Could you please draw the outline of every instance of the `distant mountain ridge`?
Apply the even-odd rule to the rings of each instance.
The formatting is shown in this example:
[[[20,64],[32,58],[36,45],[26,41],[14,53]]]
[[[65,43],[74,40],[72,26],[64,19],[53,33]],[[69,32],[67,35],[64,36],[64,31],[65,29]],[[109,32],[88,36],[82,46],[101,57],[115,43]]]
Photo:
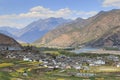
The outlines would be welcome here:
[[[0,30],[0,33],[4,34],[11,37],[15,39],[17,39],[17,37],[10,33],[6,31]]]
[[[0,33],[4,34],[13,38],[17,40],[18,39],[16,35],[15,37],[15,32],[17,32],[21,29],[14,28],[7,26],[1,26],[0,29]]]
[[[68,20],[61,18],[56,18],[50,17],[52,18],[45,19],[41,19],[37,21],[33,22],[24,28],[20,30],[20,31],[16,33],[17,37],[19,37],[19,39],[25,42],[31,43],[32,42],[33,42],[41,37],[49,31],[52,30],[58,26],[71,21],[72,20]]]
[[[120,21],[120,10],[118,9],[114,9],[110,11],[102,11],[96,15],[87,19],[83,20],[85,19],[78,19],[74,21],[69,24],[63,25],[49,32],[44,36],[40,39],[35,42],[35,43],[40,45],[43,44],[46,46],[50,46],[67,47],[75,47],[85,44],[83,45],[91,43],[90,46],[96,46],[97,43],[101,43],[102,40],[102,43],[102,44],[99,45],[104,46],[105,46],[104,44],[108,43],[103,39],[106,39],[108,35],[110,35],[109,37],[113,39],[113,36],[118,36],[119,33],[113,33],[117,31],[116,30],[115,27],[118,26],[117,29],[119,32],[120,30],[119,31]],[[118,44],[119,44],[118,40],[114,40],[113,43]],[[109,33],[109,31],[112,31],[112,33]],[[117,38],[119,39],[119,37],[114,37]],[[102,38],[102,39],[101,41],[100,39]],[[112,43],[111,46],[113,46]]]
[[[5,31],[6,31],[11,34],[14,35],[14,33],[19,31],[20,29],[14,27],[14,28],[7,26],[2,26],[1,25],[0,30]]]

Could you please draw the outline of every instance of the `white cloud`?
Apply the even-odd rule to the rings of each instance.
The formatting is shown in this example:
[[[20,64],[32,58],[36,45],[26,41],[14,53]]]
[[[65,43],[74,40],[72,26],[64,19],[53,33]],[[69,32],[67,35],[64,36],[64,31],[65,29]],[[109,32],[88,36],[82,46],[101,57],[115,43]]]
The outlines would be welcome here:
[[[0,15],[0,26],[14,26],[20,28],[24,27],[28,24],[33,21],[41,18],[43,19],[51,17],[56,17],[56,18],[60,17],[67,18],[72,18],[70,19],[79,17],[86,18],[94,15],[98,12],[94,11],[89,12],[79,11],[75,11],[68,8],[65,8],[57,10],[52,10],[48,8],[45,8],[41,6],[36,6],[38,7],[34,7],[30,9],[27,13],[14,14],[8,15]]]
[[[116,7],[120,7],[120,0],[104,0],[103,3],[103,7],[112,7],[110,6]]]
[[[73,12],[68,8],[60,9],[56,11],[50,10],[49,8],[45,8],[41,6],[36,6],[38,7],[35,7],[31,9],[30,10],[28,13],[23,13],[18,16],[22,17],[26,17],[31,18],[29,17],[34,18],[43,18],[56,17],[67,17]]]

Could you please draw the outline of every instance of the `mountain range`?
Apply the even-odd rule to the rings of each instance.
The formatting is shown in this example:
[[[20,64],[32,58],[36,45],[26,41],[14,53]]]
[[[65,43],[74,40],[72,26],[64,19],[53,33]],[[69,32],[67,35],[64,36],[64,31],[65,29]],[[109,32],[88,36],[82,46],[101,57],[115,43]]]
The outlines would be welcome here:
[[[78,47],[82,45],[90,46],[94,47],[98,47],[115,46],[120,47],[120,10],[118,9],[112,9],[114,10],[106,11],[102,11],[100,12],[96,15],[87,19],[77,18],[76,20],[72,20],[60,18],[53,18],[53,17],[46,19],[40,19],[31,23],[27,26],[22,29],[13,28],[7,27],[0,27],[0,32],[11,37],[12,37],[17,40],[30,43],[34,42],[34,44],[39,45],[49,46],[56,47]]]
[[[57,26],[61,25],[70,21],[72,20],[68,20],[61,18],[56,18],[50,17],[52,18],[44,19],[40,19],[37,21],[35,21],[30,24],[16,33],[16,36],[22,41],[30,43],[35,41],[36,40],[40,38],[45,34],[51,30],[55,29]]]
[[[49,32],[44,36],[35,42],[34,43],[39,45],[44,44],[44,46],[65,47],[77,47],[83,45],[98,47],[113,46],[120,46],[120,14],[120,10],[118,9],[112,9],[114,10],[106,11],[102,11],[100,12],[96,15],[87,19],[83,19],[79,18],[73,21],[66,24],[60,26]]]
[[[14,35],[14,33],[19,31],[20,29],[14,27],[6,26],[2,26],[1,25],[0,30],[5,31],[13,35]]]
[[[4,34],[11,37],[15,39],[16,39],[18,38],[14,35],[10,33],[5,30],[0,30],[0,33]]]
[[[38,39],[40,38],[45,34],[51,30],[55,29],[56,27],[63,24],[72,21],[70,19],[66,20],[68,19],[59,18],[55,18],[51,17],[51,18],[44,19],[40,19],[31,23],[25,27],[21,29],[13,28],[12,28],[8,26],[6,26],[0,27],[0,33],[2,33],[11,37],[17,40],[17,41],[29,43],[33,42]]]
[[[16,34],[14,33],[19,31],[19,29],[10,27],[8,26],[2,26],[4,27],[0,27],[0,33],[4,34],[13,38],[17,40],[18,40],[18,37],[15,35]]]

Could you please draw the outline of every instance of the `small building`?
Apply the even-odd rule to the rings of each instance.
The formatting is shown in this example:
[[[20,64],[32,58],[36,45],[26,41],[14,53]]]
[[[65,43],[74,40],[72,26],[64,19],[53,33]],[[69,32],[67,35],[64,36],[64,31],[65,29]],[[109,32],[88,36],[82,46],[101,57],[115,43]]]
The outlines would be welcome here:
[[[24,56],[23,61],[32,61],[30,58],[25,57]]]
[[[99,65],[104,65],[105,63],[106,62],[102,60],[101,60],[94,61],[94,64]]]

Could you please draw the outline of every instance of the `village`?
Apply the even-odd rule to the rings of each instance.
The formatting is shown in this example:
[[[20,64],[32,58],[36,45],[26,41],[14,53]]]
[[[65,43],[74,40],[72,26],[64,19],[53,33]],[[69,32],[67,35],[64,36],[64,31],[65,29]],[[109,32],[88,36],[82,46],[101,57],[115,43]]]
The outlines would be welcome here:
[[[38,77],[36,80],[59,80],[60,77],[64,78],[66,78],[61,80],[70,80],[69,76],[70,78],[71,76],[71,80],[77,80],[81,79],[86,80],[87,77],[88,79],[89,80],[93,80],[92,78],[94,78],[94,80],[99,80],[99,79],[106,80],[110,80],[105,78],[107,77],[108,79],[110,76],[111,75],[116,77],[119,78],[120,66],[120,55],[108,54],[89,53],[91,52],[85,53],[81,53],[77,54],[73,52],[72,53],[70,48],[60,49],[62,48],[55,48],[41,47],[37,47],[33,45],[28,44],[25,46],[20,44],[13,39],[1,34],[0,57],[0,73],[2,78],[6,78],[6,74],[8,79],[4,79],[7,80],[30,80],[35,80],[35,78]],[[57,76],[58,79],[56,79]],[[3,40],[5,39],[6,41]],[[9,41],[9,45],[8,43]]]
[[[15,59],[20,60],[26,62],[38,62],[38,64],[33,65],[36,66],[37,70],[37,73],[46,72],[57,70],[59,70],[59,72],[63,72],[67,70],[73,70],[74,68],[74,71],[71,71],[66,74],[69,76],[86,77],[91,77],[96,76],[95,70],[91,68],[98,67],[106,66],[110,67],[112,66],[111,70],[110,70],[111,72],[115,70],[114,69],[120,68],[120,60],[119,55],[111,55],[113,54],[106,55],[102,54],[104,55],[99,55],[95,54],[98,56],[90,56],[94,54],[89,55],[85,53],[84,54],[83,52],[84,56],[67,56],[62,54],[60,55],[55,56],[48,53],[45,53],[40,51],[28,50],[29,51],[21,50],[17,50],[19,51],[13,50],[15,51],[1,51],[0,55],[2,55],[5,57],[3,58],[10,59]],[[107,72],[106,71],[108,70],[105,68],[104,67],[103,71],[102,70],[101,68],[101,72]],[[119,72],[118,70],[117,72]]]

